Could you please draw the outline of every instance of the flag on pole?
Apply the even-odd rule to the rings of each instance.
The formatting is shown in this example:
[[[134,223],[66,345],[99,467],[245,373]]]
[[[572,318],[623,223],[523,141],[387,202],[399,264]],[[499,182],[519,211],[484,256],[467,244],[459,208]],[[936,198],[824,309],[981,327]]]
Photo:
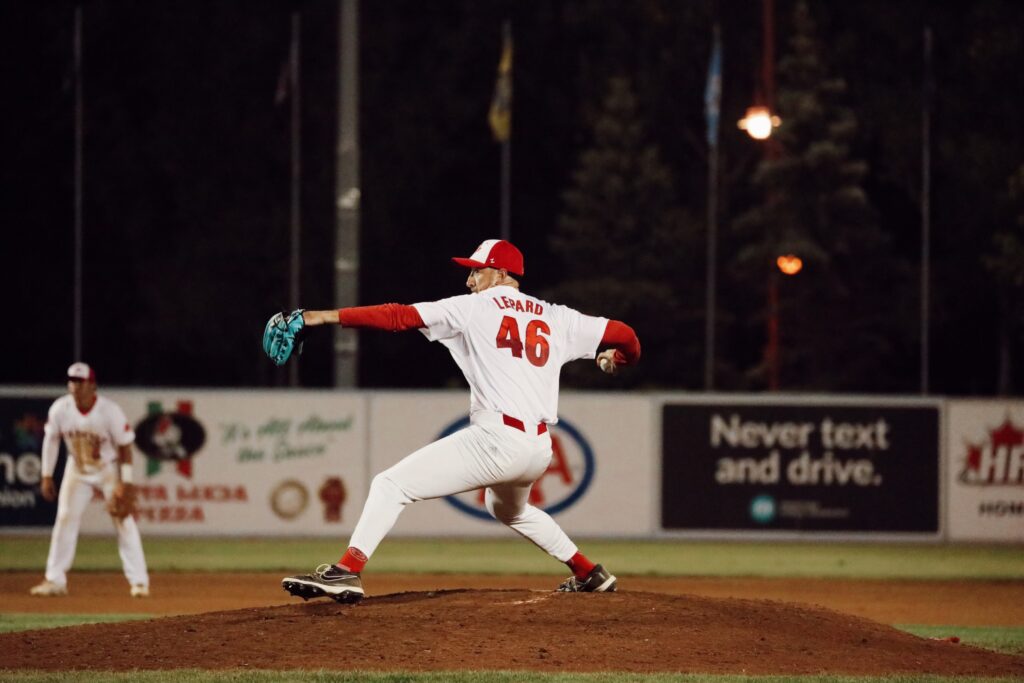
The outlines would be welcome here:
[[[720,27],[716,24],[714,28],[713,46],[708,68],[706,88],[704,97],[708,145],[712,147],[717,146],[720,114],[722,53],[720,31]]]
[[[493,96],[488,115],[488,120],[495,141],[502,142],[509,140],[511,132],[511,125],[513,45],[510,23],[506,21],[503,32],[503,43],[501,55],[497,70],[497,78]]]

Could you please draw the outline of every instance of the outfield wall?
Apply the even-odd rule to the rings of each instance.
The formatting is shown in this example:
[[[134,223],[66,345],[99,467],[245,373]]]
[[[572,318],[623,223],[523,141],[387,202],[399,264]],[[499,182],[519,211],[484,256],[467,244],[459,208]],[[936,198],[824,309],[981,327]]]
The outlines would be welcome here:
[[[559,424],[552,429],[554,456],[550,469],[534,488],[530,501],[549,512],[572,536],[940,540],[1024,542],[1024,402],[875,397],[721,394],[564,392]],[[145,535],[257,535],[348,536],[353,528],[373,476],[422,446],[466,425],[468,395],[461,391],[393,391],[134,389],[101,389],[122,406],[136,431],[136,478],[140,492],[139,523]],[[63,387],[0,387],[0,529],[45,532],[52,523],[55,507],[39,496],[39,443],[47,408]],[[486,515],[479,492],[416,504],[400,517],[393,534],[406,536],[501,536],[510,533]],[[98,500],[88,508],[82,527],[84,533],[111,534],[111,524]]]
[[[662,529],[687,535],[800,537],[805,536],[939,539],[942,533],[942,494],[940,434],[941,400],[820,396],[668,396],[661,402],[662,456]]]
[[[948,537],[952,540],[978,540],[1024,542],[1024,401],[962,400],[950,402],[947,408],[946,424],[947,464],[946,476],[949,506]]]

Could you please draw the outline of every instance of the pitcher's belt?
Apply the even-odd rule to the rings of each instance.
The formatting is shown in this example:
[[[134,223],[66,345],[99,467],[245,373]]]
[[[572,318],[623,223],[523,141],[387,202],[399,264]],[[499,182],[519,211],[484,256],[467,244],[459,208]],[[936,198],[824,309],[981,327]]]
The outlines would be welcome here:
[[[502,414],[502,419],[505,425],[515,428],[525,433],[527,432],[526,427],[523,421],[505,414]],[[547,424],[543,422],[537,424],[536,429],[536,433],[538,436],[547,432]]]

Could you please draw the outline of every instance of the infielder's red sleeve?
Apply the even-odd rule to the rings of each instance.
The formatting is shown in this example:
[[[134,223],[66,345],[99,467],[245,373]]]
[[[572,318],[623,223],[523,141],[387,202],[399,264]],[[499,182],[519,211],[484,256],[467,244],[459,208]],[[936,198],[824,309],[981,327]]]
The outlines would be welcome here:
[[[377,329],[396,332],[427,327],[414,306],[390,303],[372,306],[343,308],[338,310],[339,323],[344,327]]]
[[[634,330],[628,325],[616,320],[609,320],[601,344],[616,348],[615,363],[628,365],[634,364],[639,360],[641,353],[640,342]]]

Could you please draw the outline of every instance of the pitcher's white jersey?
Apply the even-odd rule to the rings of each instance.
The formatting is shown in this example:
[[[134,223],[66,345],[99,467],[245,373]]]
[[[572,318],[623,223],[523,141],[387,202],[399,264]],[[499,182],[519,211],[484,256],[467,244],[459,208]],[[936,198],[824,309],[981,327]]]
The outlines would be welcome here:
[[[79,471],[83,473],[97,472],[104,464],[114,462],[117,457],[117,447],[134,443],[135,433],[120,406],[98,394],[94,405],[84,414],[79,411],[72,396],[66,395],[54,401],[49,411],[45,431],[46,438],[57,434],[62,438]]]
[[[563,364],[581,358],[594,358],[608,323],[607,318],[588,316],[568,307],[549,303],[523,293],[515,287],[497,286],[478,293],[457,296],[432,302],[414,304],[427,328],[421,330],[428,339],[445,345],[464,374],[471,388],[471,415],[480,411],[494,411],[530,423],[556,423],[560,371]]]

